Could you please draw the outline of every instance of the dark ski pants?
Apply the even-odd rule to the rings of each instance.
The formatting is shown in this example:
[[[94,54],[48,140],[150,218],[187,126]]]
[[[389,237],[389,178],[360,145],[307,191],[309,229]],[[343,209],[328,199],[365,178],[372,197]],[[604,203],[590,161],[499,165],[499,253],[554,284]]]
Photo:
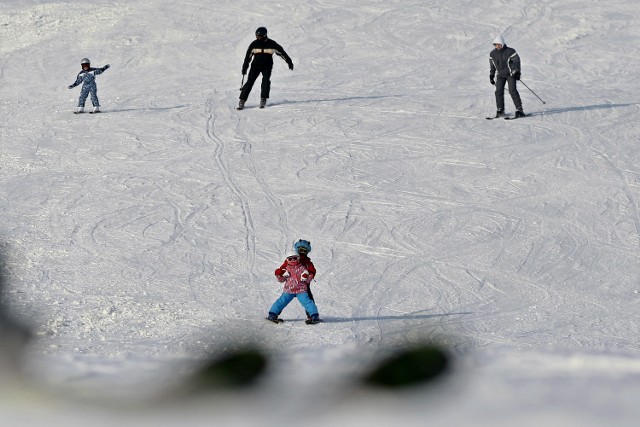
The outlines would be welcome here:
[[[313,295],[311,291],[310,284],[307,287],[307,293],[311,301],[313,301],[315,304],[315,300]],[[311,313],[308,312],[310,311],[305,310],[308,318],[311,318]]]
[[[88,96],[91,95],[91,101],[93,106],[96,107],[100,106],[97,94],[97,85],[93,84],[82,85],[81,92],[79,98],[78,107],[85,107],[85,103]]]
[[[517,110],[522,110],[522,102],[519,94],[516,87],[516,78],[511,76],[507,78],[499,76],[497,76],[496,81],[496,89],[495,93],[497,110],[504,111],[505,106],[504,103],[504,94],[505,84],[508,82],[509,93],[512,99]]]
[[[247,80],[243,87],[239,98],[246,102],[255,82],[261,73],[262,74],[261,93],[261,98],[269,98],[271,84],[270,79],[272,68],[251,67],[248,75]]]

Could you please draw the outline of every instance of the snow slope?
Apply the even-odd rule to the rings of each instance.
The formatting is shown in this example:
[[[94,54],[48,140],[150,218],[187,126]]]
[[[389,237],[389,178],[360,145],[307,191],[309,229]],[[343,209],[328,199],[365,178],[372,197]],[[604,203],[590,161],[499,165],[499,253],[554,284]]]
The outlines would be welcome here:
[[[635,425],[640,415],[639,309],[640,157],[638,152],[640,15],[636,1],[379,1],[312,0],[307,2],[99,0],[93,2],[4,0],[0,6],[0,232],[6,249],[8,310],[31,326],[36,336],[21,358],[25,375],[5,375],[0,390],[0,414],[13,425],[153,422],[157,425],[223,423],[280,425],[284,423],[404,425],[570,426]],[[159,407],[143,398],[177,380],[199,357],[238,344],[257,345],[273,356],[270,373],[258,386],[240,394],[229,392]],[[455,370],[442,384],[398,392],[375,392],[356,385],[356,379],[384,353],[431,340],[443,344],[454,356]],[[278,327],[262,319],[282,288],[271,275],[298,238],[310,239],[318,275],[313,288],[324,324],[307,328],[302,308],[294,301],[281,316],[290,321]],[[523,59],[523,79],[547,104],[519,85],[528,118],[512,122],[484,120],[496,109],[488,77],[488,55],[499,32]],[[244,112],[236,111],[242,59],[256,27],[264,25],[295,61],[294,72],[276,57],[268,109],[258,110],[259,86],[255,86]],[[112,64],[97,80],[104,115],[73,115],[79,90],[68,90],[85,55],[97,66]],[[76,395],[88,391],[108,400],[128,390],[146,402],[125,412],[96,398],[90,405]],[[3,372],[14,373],[10,360]]]

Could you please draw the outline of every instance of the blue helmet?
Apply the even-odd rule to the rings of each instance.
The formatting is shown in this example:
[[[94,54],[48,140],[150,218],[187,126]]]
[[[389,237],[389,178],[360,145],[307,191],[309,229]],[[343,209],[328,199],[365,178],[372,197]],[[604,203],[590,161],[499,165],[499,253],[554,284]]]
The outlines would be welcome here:
[[[300,254],[306,254],[310,253],[312,249],[310,241],[300,239],[299,241],[294,244],[294,249]]]

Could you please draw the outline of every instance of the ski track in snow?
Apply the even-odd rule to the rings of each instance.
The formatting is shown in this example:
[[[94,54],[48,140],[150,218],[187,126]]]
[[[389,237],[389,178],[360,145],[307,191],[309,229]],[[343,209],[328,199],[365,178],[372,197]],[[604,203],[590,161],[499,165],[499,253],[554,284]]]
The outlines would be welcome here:
[[[603,425],[634,425],[638,418],[638,313],[640,228],[640,155],[637,148],[640,89],[635,78],[639,21],[636,2],[489,2],[447,1],[391,3],[373,0],[352,4],[336,0],[268,3],[141,0],[125,4],[104,0],[86,4],[9,0],[0,5],[0,79],[3,85],[0,134],[0,231],[7,246],[10,309],[29,321],[37,337],[28,352],[30,375],[56,387],[111,389],[138,386],[143,394],[168,383],[204,354],[240,344],[257,344],[272,355],[273,370],[262,385],[237,400],[189,405],[190,415],[197,421],[279,425],[304,412],[311,425],[378,423],[424,424],[425,412],[435,425]],[[422,387],[404,394],[369,393],[352,384],[355,377],[388,351],[425,340],[443,343],[457,359],[454,378],[435,394]],[[318,276],[312,286],[324,323],[307,327],[302,307],[294,300],[281,316],[288,321],[278,326],[262,319],[282,288],[272,274],[297,238],[311,239]],[[523,80],[548,102],[544,105],[522,85],[518,86],[528,117],[518,121],[484,120],[495,107],[487,76],[490,41],[501,31],[523,58]],[[264,24],[295,61],[293,73],[276,57],[268,108],[258,109],[259,81],[254,87],[245,111],[236,111],[241,62],[255,27]],[[104,114],[72,115],[79,91],[66,89],[84,56],[112,67],[97,79]],[[0,413],[29,420],[29,399],[12,398],[18,409],[0,403]],[[166,426],[173,420],[152,415],[144,421]],[[128,414],[106,416],[105,423],[127,419]],[[169,405],[181,422],[185,410]],[[0,385],[1,398],[16,388]]]
[[[255,263],[256,244],[255,243],[256,235],[254,221],[252,215],[248,197],[241,189],[237,183],[227,163],[225,156],[225,141],[216,135],[215,128],[215,114],[210,112],[207,124],[207,135],[214,144],[215,160],[222,174],[224,181],[239,201],[240,203],[244,219],[244,223],[247,230],[246,243],[246,251],[250,261],[251,269],[253,270]]]

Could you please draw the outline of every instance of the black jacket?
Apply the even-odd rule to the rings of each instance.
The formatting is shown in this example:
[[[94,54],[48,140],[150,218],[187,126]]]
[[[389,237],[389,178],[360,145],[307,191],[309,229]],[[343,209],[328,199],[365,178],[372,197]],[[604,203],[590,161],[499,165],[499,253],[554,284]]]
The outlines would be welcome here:
[[[242,73],[246,74],[248,68],[252,58],[253,57],[252,67],[271,68],[273,65],[273,55],[274,53],[283,58],[291,69],[294,67],[291,59],[281,46],[276,42],[268,38],[253,41],[248,47],[242,69]]]
[[[498,76],[505,78],[512,76],[516,72],[521,70],[519,57],[515,50],[505,45],[501,50],[493,49],[490,54],[490,76],[494,76],[497,70]]]

